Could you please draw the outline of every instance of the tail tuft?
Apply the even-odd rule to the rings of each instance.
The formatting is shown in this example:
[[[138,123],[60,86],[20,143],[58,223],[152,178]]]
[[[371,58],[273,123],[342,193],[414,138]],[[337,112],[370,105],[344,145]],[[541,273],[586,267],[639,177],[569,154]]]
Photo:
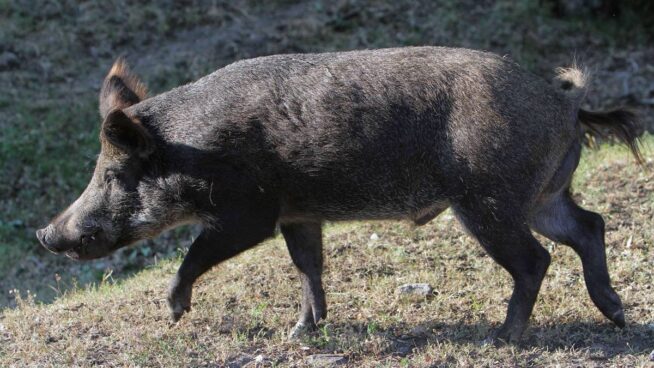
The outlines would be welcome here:
[[[554,85],[562,91],[567,97],[580,103],[585,96],[587,91],[587,86],[589,78],[587,70],[584,68],[582,69],[575,65],[567,68],[560,67],[556,69],[556,75],[554,79]]]
[[[615,138],[629,147],[637,162],[643,166],[644,160],[640,148],[640,143],[639,138],[644,132],[643,126],[639,123],[635,114],[628,110],[622,109],[618,109],[605,112],[592,112],[580,109],[578,113],[578,118],[583,128],[593,136],[606,139]]]

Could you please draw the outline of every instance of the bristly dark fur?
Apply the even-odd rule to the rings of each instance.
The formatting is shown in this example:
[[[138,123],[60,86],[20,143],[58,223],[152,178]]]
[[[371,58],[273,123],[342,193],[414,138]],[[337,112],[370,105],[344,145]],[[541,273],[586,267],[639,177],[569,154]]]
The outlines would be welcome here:
[[[505,57],[473,50],[433,47],[416,47],[317,54],[276,55],[241,61],[225,67],[197,81],[147,99],[144,87],[120,59],[106,78],[99,98],[102,117],[102,149],[91,183],[77,201],[36,236],[46,248],[79,259],[98,258],[128,244],[184,223],[201,223],[204,229],[192,244],[171,286],[167,300],[174,321],[190,309],[193,283],[215,265],[253,247],[273,235],[278,224],[302,283],[302,312],[290,337],[315,326],[328,314],[321,276],[323,267],[321,226],[324,221],[379,219],[405,219],[422,226],[449,207],[495,261],[505,268],[515,281],[506,321],[495,336],[504,341],[518,341],[527,325],[551,257],[534,236],[533,231],[572,247],[581,258],[587,290],[598,309],[618,326],[626,325],[621,300],[612,288],[606,262],[603,217],[580,208],[568,194],[573,174],[581,158],[581,123],[601,133],[606,129],[629,145],[638,159],[636,120],[627,112],[592,113],[578,109],[587,92],[588,73],[577,66],[559,69],[552,86]]]
[[[592,135],[605,139],[614,137],[629,147],[636,160],[641,166],[645,163],[640,149],[640,143],[639,138],[643,131],[643,127],[638,120],[636,114],[626,109],[619,109],[603,112],[592,112],[580,109],[578,115],[579,120],[582,125]]]

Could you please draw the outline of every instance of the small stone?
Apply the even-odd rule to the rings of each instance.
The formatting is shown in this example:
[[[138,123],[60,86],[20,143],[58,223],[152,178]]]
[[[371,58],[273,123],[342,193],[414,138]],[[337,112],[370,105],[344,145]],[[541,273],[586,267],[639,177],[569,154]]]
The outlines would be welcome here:
[[[260,354],[256,356],[254,360],[257,364],[259,364],[263,363],[264,359],[265,359],[263,355],[261,354]]]
[[[379,235],[377,233],[373,233],[370,237],[370,240],[373,241],[377,241],[379,239]]]
[[[649,359],[650,361],[654,362],[654,349],[649,355]]]
[[[333,367],[345,364],[347,363],[347,357],[343,355],[333,354],[317,354],[307,357],[306,361],[310,365],[314,367]]]
[[[416,295],[425,297],[431,295],[433,292],[433,288],[429,284],[423,283],[412,283],[410,284],[406,284],[402,285],[397,289],[399,294],[410,295]]]

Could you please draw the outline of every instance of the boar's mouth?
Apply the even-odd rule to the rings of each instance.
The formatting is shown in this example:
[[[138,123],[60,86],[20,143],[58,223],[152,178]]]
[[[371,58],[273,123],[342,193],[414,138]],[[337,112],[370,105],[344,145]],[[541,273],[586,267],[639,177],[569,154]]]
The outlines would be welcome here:
[[[83,242],[64,252],[64,255],[69,258],[75,260],[89,260],[103,257],[111,253],[122,246],[118,243],[114,244],[107,243],[105,239],[97,239],[100,240],[92,243]]]
[[[75,260],[90,260],[100,258],[105,256],[111,253],[111,249],[105,248],[98,250],[94,249],[90,250],[82,245],[80,245],[64,252],[64,255],[69,258]]]
[[[82,259],[81,255],[83,251],[83,245],[79,245],[69,250],[64,253],[67,257],[74,260],[78,260]]]

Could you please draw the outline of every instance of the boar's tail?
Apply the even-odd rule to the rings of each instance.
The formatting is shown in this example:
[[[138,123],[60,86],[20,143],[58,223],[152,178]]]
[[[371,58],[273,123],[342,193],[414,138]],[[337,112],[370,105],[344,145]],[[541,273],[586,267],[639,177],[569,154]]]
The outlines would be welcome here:
[[[587,92],[589,79],[589,74],[586,68],[579,67],[575,64],[566,68],[557,68],[554,84],[564,96],[571,100],[577,111],[577,118],[581,125],[583,132],[589,134],[591,138],[608,139],[616,139],[629,147],[633,155],[639,164],[643,165],[644,161],[640,149],[639,137],[644,131],[635,114],[629,110],[619,109],[603,112],[593,112],[585,110],[579,107]]]
[[[580,68],[574,64],[570,67],[566,68],[556,68],[556,75],[554,79],[554,83],[566,97],[574,101],[577,107],[580,105],[587,92],[588,76],[588,72],[584,69]]]
[[[643,132],[643,128],[633,112],[623,109],[619,109],[603,112],[591,112],[579,108],[578,117],[583,129],[592,136],[607,139],[616,139],[629,147],[636,160],[640,165],[644,164],[643,156],[640,150],[640,144],[639,137]]]

